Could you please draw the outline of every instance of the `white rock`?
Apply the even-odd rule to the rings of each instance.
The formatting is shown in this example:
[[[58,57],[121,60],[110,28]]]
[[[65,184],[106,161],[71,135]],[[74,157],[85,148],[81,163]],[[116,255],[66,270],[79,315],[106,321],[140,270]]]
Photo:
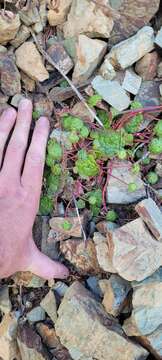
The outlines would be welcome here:
[[[159,46],[160,47],[162,47],[162,26],[160,30],[159,30],[155,39],[155,44]]]
[[[107,47],[107,43],[103,41],[94,39],[90,39],[90,38],[84,35],[80,35],[78,38],[77,55],[76,63],[73,74],[73,81],[80,83],[88,79],[93,73],[99,63],[100,63],[106,52]]]
[[[99,74],[99,76],[96,76],[92,82],[92,87],[96,90],[98,94],[100,94],[105,101],[119,111],[123,111],[123,110],[128,108],[130,104],[130,99],[126,92],[125,91],[121,86],[118,81],[114,80],[110,81],[111,80],[106,80],[102,78]]]
[[[135,202],[139,200],[143,197],[145,197],[146,193],[144,186],[144,184],[140,176],[132,173],[131,170],[132,164],[128,161],[122,161],[114,160],[112,164],[111,170],[111,174],[107,190],[107,199],[108,203],[113,204],[127,204]],[[129,192],[128,189],[128,184],[130,183],[135,183],[137,186],[137,190],[133,192]]]
[[[130,70],[126,70],[126,71],[123,83],[122,85],[123,89],[124,89],[134,95],[138,95],[136,94],[138,93],[142,82],[142,78],[136,74],[135,73],[134,71]]]
[[[114,46],[109,53],[106,58],[107,59],[112,63],[112,65],[117,67],[118,68],[125,69],[133,64],[144,56],[144,55],[153,50],[154,46],[154,31],[152,27],[146,26],[141,29],[133,36],[124,41],[121,42]]]

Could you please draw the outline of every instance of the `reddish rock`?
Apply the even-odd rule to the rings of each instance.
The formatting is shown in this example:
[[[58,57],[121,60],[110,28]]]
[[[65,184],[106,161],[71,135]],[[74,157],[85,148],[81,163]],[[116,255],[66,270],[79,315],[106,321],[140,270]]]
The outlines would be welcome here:
[[[86,245],[85,245],[84,241],[72,240],[66,240],[68,241],[61,242],[60,247],[61,252],[62,252],[67,260],[76,267],[77,270],[85,273],[96,274],[100,272],[101,271],[97,260],[95,245],[94,245],[93,241],[89,240]]]
[[[112,263],[114,267],[120,276],[129,281],[134,281],[132,280],[140,281],[146,278],[153,273],[161,266],[162,262],[162,244],[159,242],[157,242],[147,229],[142,220],[138,218],[114,231],[111,236],[108,237],[109,246]]]
[[[162,242],[162,213],[154,201],[150,198],[146,199],[137,204],[135,208],[138,214],[147,225],[149,228],[151,232],[155,237],[158,240]]]
[[[68,54],[65,50],[63,46],[63,45],[59,44],[61,43],[56,42],[48,48],[48,54],[57,65],[65,74],[69,73],[69,72],[73,67],[73,62]]]
[[[111,7],[117,11],[117,15],[120,15],[120,19],[118,16],[114,21],[114,26],[113,30],[111,34],[110,43],[115,44],[123,40],[128,38],[135,33],[141,28],[145,25],[147,25],[157,12],[159,8],[160,0],[153,0],[149,3],[148,0],[138,0],[134,1],[130,0],[121,0],[117,1],[113,0],[110,0]]]
[[[54,243],[55,242],[67,239],[71,237],[72,236],[77,238],[81,238],[82,236],[82,232],[81,225],[79,221],[78,217],[70,217],[66,218],[60,217],[55,217],[51,219],[49,223],[50,223],[50,227],[55,231],[55,238],[53,232],[53,236],[49,238],[49,241],[53,239]],[[64,224],[66,220],[69,224],[70,225],[71,223],[71,228],[69,228],[69,230],[64,229]],[[83,221],[83,217],[81,217],[81,221]]]
[[[151,53],[146,54],[143,58],[136,63],[135,69],[138,75],[139,74],[142,78],[144,81],[152,80],[156,77],[157,73],[157,69],[159,61],[159,57],[157,52],[155,51],[154,51]]]
[[[10,96],[12,96],[16,94],[21,92],[20,74],[18,70],[12,57],[6,55],[4,54],[0,55],[0,75],[1,89],[4,94]]]

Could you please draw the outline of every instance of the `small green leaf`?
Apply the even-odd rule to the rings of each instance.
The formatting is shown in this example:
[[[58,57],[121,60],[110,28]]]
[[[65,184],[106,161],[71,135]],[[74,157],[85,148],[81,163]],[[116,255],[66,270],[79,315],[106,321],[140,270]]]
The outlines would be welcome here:
[[[153,154],[161,154],[162,152],[162,138],[153,138],[151,141],[150,145],[149,146],[149,151]]]
[[[52,212],[53,208],[53,202],[51,198],[47,196],[42,196],[40,202],[40,204],[39,211],[42,216],[48,215]]]
[[[88,100],[88,104],[90,107],[94,107],[97,106],[98,102],[99,102],[103,99],[102,98],[99,94],[95,94],[91,96],[90,96]]]
[[[147,175],[147,180],[149,184],[153,185],[157,183],[158,181],[158,174],[157,176],[156,172],[150,171]]]
[[[109,210],[106,215],[106,220],[108,221],[115,222],[116,221],[118,217],[117,213],[113,210]]]
[[[62,228],[66,231],[67,231],[71,230],[72,226],[72,224],[67,220],[65,220],[62,225]]]
[[[129,183],[128,186],[128,190],[129,192],[133,192],[137,191],[137,184],[135,183]]]

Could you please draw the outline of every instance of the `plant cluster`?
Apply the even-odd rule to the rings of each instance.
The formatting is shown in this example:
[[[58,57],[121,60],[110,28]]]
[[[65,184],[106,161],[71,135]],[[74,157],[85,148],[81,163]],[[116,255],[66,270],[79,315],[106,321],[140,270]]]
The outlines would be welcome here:
[[[99,128],[97,124],[83,121],[82,119],[69,113],[64,113],[60,118],[60,126],[61,130],[66,136],[69,146],[62,146],[59,139],[52,138],[48,141],[43,195],[41,199],[40,208],[40,214],[50,214],[53,208],[54,198],[59,197],[64,194],[64,188],[62,185],[62,177],[65,181],[64,186],[71,179],[73,186],[70,203],[68,199],[66,206],[73,203],[73,196],[75,196],[77,206],[80,211],[85,208],[89,208],[92,213],[95,217],[99,215],[103,216],[110,221],[116,221],[118,216],[114,210],[105,209],[106,199],[106,192],[105,188],[107,179],[107,170],[109,161],[115,158],[122,160],[128,159],[132,161],[132,173],[136,175],[140,175],[141,167],[146,166],[151,162],[149,156],[145,157],[140,164],[135,160],[143,157],[143,151],[139,150],[136,153],[136,148],[141,142],[141,135],[145,139],[145,131],[139,136],[138,132],[143,119],[143,114],[139,111],[135,111],[143,106],[138,102],[132,102],[131,108],[132,112],[131,117],[119,127],[117,125],[119,120],[121,125],[121,116],[115,109],[111,109],[111,113],[98,107],[102,100],[98,93],[88,98],[88,103],[90,107],[95,107],[98,116],[103,124],[103,128]],[[154,137],[148,145],[146,149],[155,154],[162,153],[162,120],[159,120],[153,130]],[[158,177],[154,171],[150,171],[145,179],[152,185],[158,181]],[[137,190],[137,183],[128,183],[128,191],[133,192]],[[65,223],[65,228],[68,229],[70,225]]]

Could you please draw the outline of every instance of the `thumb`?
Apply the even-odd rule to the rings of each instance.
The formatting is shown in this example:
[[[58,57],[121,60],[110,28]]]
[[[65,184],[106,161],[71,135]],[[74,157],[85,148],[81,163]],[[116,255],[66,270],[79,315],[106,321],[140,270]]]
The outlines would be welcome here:
[[[47,256],[40,252],[34,244],[34,248],[32,252],[32,258],[28,267],[25,271],[29,271],[38,276],[47,280],[49,280],[53,278],[57,278],[64,279],[68,277],[69,273],[68,269],[63,265],[58,262],[52,260]]]

